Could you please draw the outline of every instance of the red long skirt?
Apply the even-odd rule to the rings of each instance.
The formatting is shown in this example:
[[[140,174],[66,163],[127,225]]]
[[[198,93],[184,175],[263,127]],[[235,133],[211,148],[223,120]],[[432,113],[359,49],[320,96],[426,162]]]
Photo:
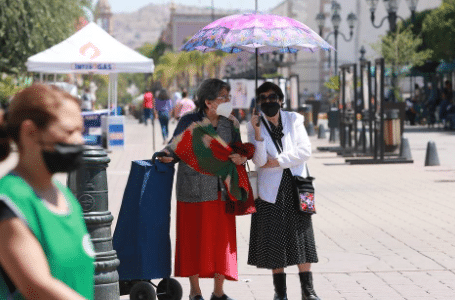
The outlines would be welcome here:
[[[197,275],[201,278],[214,278],[214,273],[224,275],[227,280],[238,280],[236,230],[235,216],[226,213],[226,206],[224,201],[219,200],[196,203],[177,202],[176,249],[175,270],[175,276],[182,277],[186,277]]]

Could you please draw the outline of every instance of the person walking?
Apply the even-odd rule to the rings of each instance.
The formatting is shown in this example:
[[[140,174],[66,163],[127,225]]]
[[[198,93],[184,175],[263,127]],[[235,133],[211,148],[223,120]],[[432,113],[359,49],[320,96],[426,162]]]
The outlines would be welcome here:
[[[92,111],[93,109],[93,102],[92,97],[90,93],[90,90],[87,86],[84,90],[84,93],[81,98],[82,102],[81,103],[81,110],[84,111]]]
[[[284,95],[280,87],[273,83],[267,81],[257,89],[256,94],[262,112],[261,116],[254,114],[248,125],[248,140],[255,145],[256,149],[253,159],[258,171],[258,193],[259,197],[256,201],[257,212],[252,215],[248,260],[248,264],[261,268],[272,269],[275,292],[273,300],[282,300],[287,299],[287,295],[285,267],[294,265],[298,265],[302,296],[303,300],[319,300],[314,290],[311,269],[311,264],[318,262],[311,215],[301,213],[296,208],[293,189],[291,180],[293,175],[307,177],[306,164],[311,155],[311,145],[304,126],[303,116],[294,112],[287,112],[280,109],[283,104]],[[280,154],[273,141],[274,139],[283,150]]]
[[[169,145],[164,149],[168,156],[159,158],[162,162],[168,163],[172,161],[179,162],[176,187],[177,207],[177,213],[175,267],[175,276],[188,277],[191,285],[189,300],[203,300],[199,278],[214,278],[214,290],[210,300],[233,300],[224,293],[223,286],[224,280],[238,280],[236,234],[235,215],[226,213],[226,201],[228,194],[225,185],[219,176],[208,175],[198,172],[178,157]],[[180,139],[182,134],[195,123],[209,127],[216,132],[216,137],[230,145],[241,141],[238,122],[231,114],[232,108],[229,85],[220,79],[207,79],[200,86],[197,92],[197,111],[186,115],[181,118],[174,133],[173,139]],[[236,153],[229,155],[229,159],[237,166],[246,163],[247,157]],[[207,152],[201,148],[193,147],[193,151],[188,149],[187,153],[192,152],[196,155],[203,150],[208,160]],[[213,157],[220,153],[212,152]],[[207,141],[206,137],[201,142]]]
[[[56,172],[69,172],[75,170],[80,164],[83,151],[83,123],[78,99],[54,86],[35,84],[18,93],[13,99],[9,107],[7,115],[0,131],[0,161],[6,160],[11,151],[10,141],[17,145],[19,156],[17,166],[0,180],[0,299],[69,299],[73,300],[94,299],[94,250],[84,222],[81,207],[69,189],[52,178]]]
[[[155,117],[153,109],[154,109],[154,97],[151,91],[150,90],[146,90],[144,94],[143,105],[143,120],[146,127],[147,125],[147,119],[151,119],[152,126],[153,126],[154,118]]]
[[[168,127],[169,123],[170,115],[173,108],[172,103],[172,101],[169,96],[166,89],[162,89],[157,96],[157,98],[155,101],[155,111],[157,112],[159,121],[161,126],[162,133],[163,139],[163,145],[167,144],[168,134],[169,136],[169,131]]]
[[[193,100],[189,98],[186,90],[185,89],[182,93],[182,99],[178,100],[175,106],[174,105],[173,114],[174,118],[178,120],[186,114],[191,112],[196,109],[196,106]]]

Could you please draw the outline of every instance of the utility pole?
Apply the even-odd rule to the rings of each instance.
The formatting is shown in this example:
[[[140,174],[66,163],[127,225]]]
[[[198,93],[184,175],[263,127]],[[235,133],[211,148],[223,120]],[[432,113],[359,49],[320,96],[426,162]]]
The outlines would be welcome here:
[[[214,11],[214,0],[211,0],[211,21],[213,22],[215,18]]]

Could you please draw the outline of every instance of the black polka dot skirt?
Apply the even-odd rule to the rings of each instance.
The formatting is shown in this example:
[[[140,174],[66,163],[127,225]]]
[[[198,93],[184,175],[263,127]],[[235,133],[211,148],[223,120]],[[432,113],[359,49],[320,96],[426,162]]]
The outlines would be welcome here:
[[[253,265],[259,268],[276,269],[298,264],[318,262],[311,216],[310,214],[302,214],[298,212],[294,202],[292,191],[292,173],[288,170],[284,170],[278,193],[277,200],[275,204],[270,203],[259,199],[256,200],[256,206],[257,212],[252,215],[248,261],[248,265]]]

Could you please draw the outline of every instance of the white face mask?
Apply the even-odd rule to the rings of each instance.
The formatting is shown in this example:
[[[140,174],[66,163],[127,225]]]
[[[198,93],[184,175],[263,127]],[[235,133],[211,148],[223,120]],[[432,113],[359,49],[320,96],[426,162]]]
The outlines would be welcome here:
[[[226,102],[219,104],[216,110],[217,115],[223,116],[227,118],[229,117],[233,109],[233,106],[231,102]]]

